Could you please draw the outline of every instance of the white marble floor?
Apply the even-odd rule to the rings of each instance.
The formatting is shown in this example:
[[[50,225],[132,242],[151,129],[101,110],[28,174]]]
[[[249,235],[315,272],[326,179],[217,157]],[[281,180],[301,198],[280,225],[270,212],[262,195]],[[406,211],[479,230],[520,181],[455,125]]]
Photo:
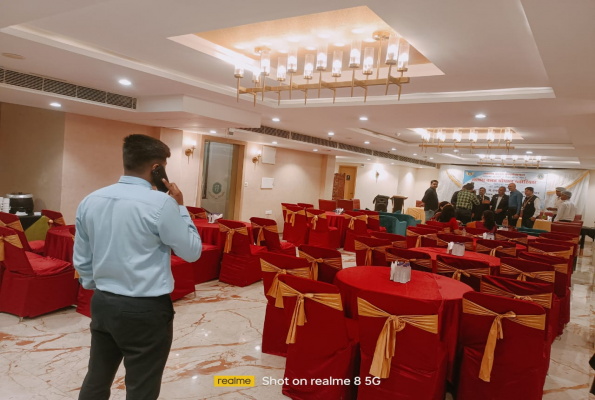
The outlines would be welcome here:
[[[164,375],[161,398],[171,400],[194,399],[284,399],[280,387],[261,386],[262,377],[283,378],[285,358],[263,354],[260,349],[266,303],[261,282],[245,288],[237,288],[214,281],[196,286],[196,297],[190,296],[175,302],[174,340]],[[76,398],[87,369],[90,340],[89,319],[69,308],[18,323],[18,317],[0,313],[0,399],[37,400],[71,399]],[[561,339],[555,341],[551,356],[551,365],[545,387],[544,400],[589,399],[588,388],[594,377],[587,362],[594,351],[595,314],[595,297],[593,293],[593,266],[591,262],[591,252],[587,249],[574,275],[572,291],[572,318]],[[213,375],[252,375],[256,377],[257,386],[252,388],[218,388],[213,385]],[[124,372],[123,366],[118,373],[112,389],[112,399],[125,399]],[[345,253],[345,266],[353,266],[355,262],[353,255]]]

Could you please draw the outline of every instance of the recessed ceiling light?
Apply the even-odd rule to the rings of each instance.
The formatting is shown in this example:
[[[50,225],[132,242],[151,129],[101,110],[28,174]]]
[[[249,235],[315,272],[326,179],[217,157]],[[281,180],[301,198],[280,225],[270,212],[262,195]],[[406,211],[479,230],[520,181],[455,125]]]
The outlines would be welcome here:
[[[454,149],[453,151],[454,153],[458,153],[460,151],[458,149]]]
[[[129,86],[133,83],[127,79],[121,79],[118,81],[121,85],[125,86]]]
[[[274,141],[271,143],[276,145],[277,143],[278,142]]]
[[[327,33],[321,33],[317,35],[319,38],[326,39],[330,38],[331,35]]]
[[[328,132],[328,136],[334,136],[334,132]]]
[[[341,47],[345,46],[345,44],[341,42],[338,42],[334,43],[334,46],[337,47]]]
[[[313,149],[314,152],[317,152],[319,150],[317,149]]]
[[[391,163],[391,165],[394,165],[394,163]]]
[[[25,57],[21,55],[13,53],[2,53],[2,56],[13,59],[21,60],[25,59]]]
[[[533,152],[531,151],[526,151],[526,154],[533,154]]]
[[[360,117],[359,120],[362,121],[367,121],[368,119],[368,117]]]
[[[56,102],[52,102],[51,104],[50,102],[50,106],[58,108],[62,107],[61,106],[61,104]]]
[[[476,118],[481,119],[486,118],[486,115],[482,113],[478,113],[480,114],[476,114],[475,117]]]
[[[273,120],[271,121],[276,122],[280,122],[280,119],[276,117],[271,119]]]
[[[363,40],[364,42],[371,43],[375,42],[375,39],[371,38],[367,38]]]
[[[433,157],[428,158],[431,160],[433,160]]]
[[[369,161],[372,160],[368,158],[367,160]]]
[[[306,50],[310,50],[311,51],[316,50],[316,47],[312,46],[308,46],[307,48],[306,46]]]
[[[413,156],[417,156],[417,153],[414,153]]]
[[[364,32],[366,30],[363,28],[355,28],[354,30],[353,28],[351,32],[355,34],[359,34]]]
[[[391,148],[391,151],[396,151],[396,148]]]
[[[364,144],[370,144],[370,142],[369,141],[365,141]]]
[[[214,130],[210,130],[212,131],[209,131],[209,133],[216,133],[218,132]]]

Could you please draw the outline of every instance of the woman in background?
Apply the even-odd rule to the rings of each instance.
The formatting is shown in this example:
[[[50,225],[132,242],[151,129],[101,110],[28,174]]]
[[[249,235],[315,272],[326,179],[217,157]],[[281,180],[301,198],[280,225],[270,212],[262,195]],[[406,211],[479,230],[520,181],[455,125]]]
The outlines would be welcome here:
[[[438,211],[437,209],[436,213],[432,219],[433,220],[438,221],[439,216],[443,209],[445,205],[451,204],[447,201],[443,201],[439,203]]]
[[[442,211],[438,217],[437,221],[439,222],[446,223],[448,227],[450,227],[451,232],[458,234],[460,233],[459,229],[459,225],[457,220],[455,216],[455,208],[450,204],[448,204],[443,207]]]
[[[476,223],[476,228],[482,228],[487,230],[491,233],[495,233],[497,231],[498,227],[495,221],[495,214],[494,212],[490,210],[486,210],[482,215],[482,220],[477,222]]]

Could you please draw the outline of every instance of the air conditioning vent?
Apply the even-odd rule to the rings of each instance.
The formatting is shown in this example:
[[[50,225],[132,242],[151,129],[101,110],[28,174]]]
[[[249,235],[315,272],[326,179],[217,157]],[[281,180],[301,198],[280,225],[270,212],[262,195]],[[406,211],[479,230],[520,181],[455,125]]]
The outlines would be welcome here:
[[[102,104],[107,104],[128,109],[136,109],[137,103],[137,99],[132,97],[108,92],[92,88],[84,87],[61,81],[52,79],[5,69],[0,66],[0,83],[16,86],[48,93],[53,93],[64,96],[81,99]]]
[[[321,146],[329,147],[333,148],[337,148],[337,143],[328,140],[310,136],[297,133],[291,132],[291,139],[294,140],[306,143],[315,144]]]
[[[268,135],[286,139],[290,139],[290,132],[274,128],[263,126],[259,127],[261,128],[243,128],[243,130],[256,132]]]

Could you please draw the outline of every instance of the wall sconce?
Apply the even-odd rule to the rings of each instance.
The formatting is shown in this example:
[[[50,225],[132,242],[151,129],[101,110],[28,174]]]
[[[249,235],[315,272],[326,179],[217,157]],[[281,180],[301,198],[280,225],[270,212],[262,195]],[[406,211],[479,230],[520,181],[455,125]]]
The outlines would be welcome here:
[[[253,157],[252,161],[255,165],[256,164],[260,161],[262,157],[261,153],[263,152],[259,151],[258,151],[257,155]]]
[[[191,147],[185,150],[184,154],[188,157],[188,163],[189,163],[191,155],[193,159],[193,155],[194,151],[196,148],[196,141],[189,141],[188,144],[192,146]]]

